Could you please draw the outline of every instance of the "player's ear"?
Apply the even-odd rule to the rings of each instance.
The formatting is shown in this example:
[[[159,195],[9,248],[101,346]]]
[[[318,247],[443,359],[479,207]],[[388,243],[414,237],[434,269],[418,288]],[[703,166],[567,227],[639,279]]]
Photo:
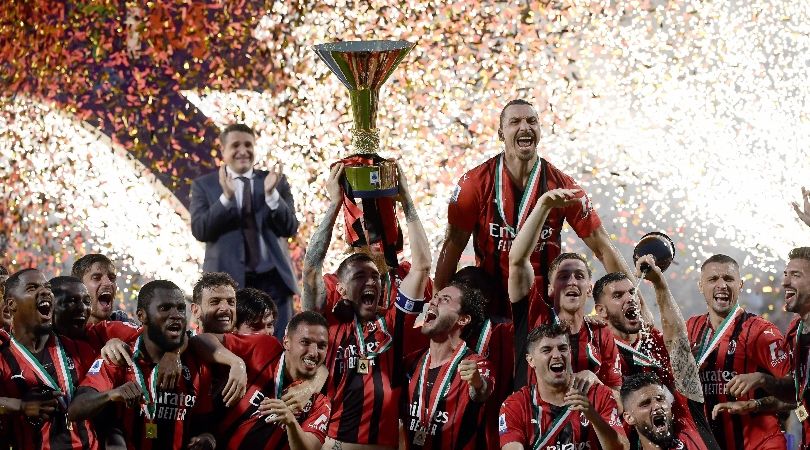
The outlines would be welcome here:
[[[498,131],[498,137],[500,141],[504,141],[505,139],[502,129],[499,128]]]
[[[594,307],[597,314],[600,318],[605,319],[607,318],[607,311],[604,305],[600,303],[595,303]]]
[[[146,312],[143,308],[139,308],[136,312],[136,315],[141,324],[146,324],[147,322]],[[193,308],[194,304],[192,304],[192,310]]]
[[[533,360],[533,358],[530,353],[527,353],[526,355],[526,359],[530,367],[535,368],[535,364]]]
[[[191,303],[191,310],[192,316],[195,320],[199,321],[201,316],[201,306],[195,303]]]
[[[632,426],[636,424],[636,421],[634,417],[626,411],[624,412],[623,413],[623,417],[625,421],[627,424]]]
[[[457,322],[462,328],[469,324],[471,320],[471,316],[467,314],[461,314],[463,315],[459,315]]]

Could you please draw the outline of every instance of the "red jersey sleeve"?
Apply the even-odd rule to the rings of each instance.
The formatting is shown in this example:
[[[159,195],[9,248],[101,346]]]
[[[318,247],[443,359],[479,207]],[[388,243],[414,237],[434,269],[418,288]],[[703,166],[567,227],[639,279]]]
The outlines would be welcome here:
[[[595,385],[592,391],[591,398],[594,408],[607,424],[612,428],[621,436],[627,436],[618,410],[618,406],[609,388],[602,385]]]
[[[753,347],[753,353],[760,367],[766,368],[773,377],[785,377],[791,370],[790,362],[787,354],[783,349],[784,338],[776,326],[764,320],[759,320],[757,326],[758,330],[755,330],[755,341]]]
[[[301,426],[304,432],[313,434],[319,440],[322,445],[325,441],[329,420],[331,413],[331,404],[327,397],[320,393],[313,394],[312,407],[307,417],[302,421]]]
[[[504,447],[506,444],[514,442],[523,445],[526,449],[529,444],[529,438],[528,431],[531,427],[528,421],[531,419],[526,415],[524,405],[527,401],[524,392],[524,388],[509,396],[501,406],[498,421],[498,427],[500,447]]]
[[[579,189],[585,194],[581,199],[581,204],[577,204],[569,206],[564,209],[564,213],[566,220],[579,237],[583,238],[590,235],[601,226],[601,221],[584,189],[580,186],[570,177],[549,163],[548,164],[549,175],[556,178],[558,188],[571,189]]]
[[[125,380],[126,367],[113,365],[101,359],[96,359],[90,367],[79,386],[92,388],[99,392],[104,392],[124,384]]]
[[[141,333],[142,328],[128,322],[112,321],[102,321],[91,325],[88,325],[86,329],[87,335],[87,341],[92,347],[98,351],[111,339],[116,338],[126,343],[132,344]]]
[[[600,346],[600,363],[598,377],[605,385],[616,388],[622,386],[621,360],[617,345],[611,331],[606,327],[599,327],[594,329],[594,332],[600,334],[599,340]]]
[[[234,354],[243,359],[247,367],[257,370],[265,366],[268,362],[276,359],[283,349],[276,337],[258,334],[256,335],[242,335],[227,333],[223,335],[223,346]]]
[[[449,200],[448,211],[448,224],[466,232],[472,232],[479,218],[482,214],[482,206],[480,189],[481,183],[470,171],[462,177],[454,188],[453,192]]]
[[[330,273],[323,275],[324,286],[326,294],[326,298],[325,303],[323,309],[325,311],[332,311],[335,305],[340,299],[340,295],[337,290],[337,286],[338,278],[335,274]]]
[[[526,298],[528,302],[528,317],[529,331],[542,324],[550,323],[554,321],[555,314],[546,302],[544,294],[542,291],[543,284],[539,282],[538,277],[535,277],[534,281]]]

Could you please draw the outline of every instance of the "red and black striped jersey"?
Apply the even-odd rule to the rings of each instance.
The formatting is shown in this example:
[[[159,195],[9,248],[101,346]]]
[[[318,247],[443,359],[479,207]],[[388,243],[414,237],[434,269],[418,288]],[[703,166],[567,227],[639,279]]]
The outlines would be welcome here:
[[[15,449],[93,449],[98,447],[97,437],[89,421],[84,421],[72,423],[72,430],[68,430],[66,414],[66,402],[60,404],[50,421],[27,420],[22,414],[9,415],[5,418],[10,432],[10,439]],[[31,366],[14,347],[6,331],[0,331],[0,390],[3,396],[13,398],[22,398],[54,390],[42,382]],[[32,355],[52,379],[56,381],[63,393],[67,385],[76,386],[94,358],[94,352],[86,343],[63,337],[57,337],[66,355],[66,368],[70,375],[67,383],[61,369],[56,335],[51,333],[43,351],[38,355]]]
[[[622,376],[629,376],[634,374],[651,372],[656,374],[661,381],[672,391],[674,391],[674,378],[668,351],[665,345],[662,332],[658,329],[653,327],[647,332],[640,332],[635,343],[627,343],[614,335],[615,340],[620,356],[621,370]]]
[[[215,403],[224,417],[216,416],[218,445],[230,449],[255,449],[284,450],[289,449],[286,426],[267,422],[257,414],[260,403],[266,397],[272,398],[278,395],[276,382],[280,375],[281,382],[281,396],[295,383],[284,374],[282,364],[283,348],[275,337],[264,335],[223,334],[223,346],[244,360],[248,378],[246,395],[232,408],[225,408],[221,401]],[[301,411],[296,412],[296,417],[304,432],[311,433],[323,443],[324,442],[332,405],[324,395],[316,393]],[[215,398],[219,397],[219,393],[215,391]]]
[[[501,405],[508,395],[512,393],[514,374],[515,353],[514,348],[514,326],[512,322],[495,324],[490,322],[482,327],[480,331],[467,339],[468,346],[490,362],[494,376],[497,381],[494,391],[486,401],[486,413],[485,424],[487,431],[487,438],[493,448],[498,447],[497,419]]]
[[[541,399],[533,386],[522,388],[507,398],[502,406],[498,422],[501,447],[513,442],[523,445],[523,449],[533,449],[536,440],[543,437],[546,442],[541,448],[559,450],[574,448],[586,448],[597,449],[601,448],[598,438],[588,419],[581,412],[573,411],[564,419],[560,419],[559,426],[552,427],[553,423],[567,411],[565,407],[553,405]],[[603,420],[622,436],[626,436],[615,400],[610,389],[602,385],[596,384],[589,389],[588,396],[590,402]]]
[[[403,396],[402,406],[400,416],[403,422],[407,449],[443,449],[470,450],[487,448],[485,421],[486,402],[476,402],[471,399],[469,384],[460,377],[457,368],[452,367],[452,361],[448,360],[444,365],[435,368],[425,367],[423,380],[421,370],[425,360],[425,350],[408,356],[406,376],[407,389]],[[460,360],[475,360],[483,379],[484,378],[492,390],[497,384],[490,362],[467,347]],[[441,374],[444,368],[449,373],[449,387],[445,397],[436,402],[438,393],[442,387]],[[418,395],[421,391],[422,397],[421,402],[424,411],[428,407],[432,414],[432,420],[428,420],[428,414],[423,411],[422,420],[430,423],[420,423],[419,411],[420,405]],[[418,432],[423,432],[425,437],[423,446],[416,440]]]
[[[86,325],[86,335],[84,340],[98,353],[109,340],[115,338],[119,339],[126,343],[133,343],[141,333],[141,327],[128,322],[114,321],[102,321],[95,323]]]
[[[613,334],[608,327],[590,324],[585,321],[578,332],[569,334],[569,343],[571,354],[571,363],[574,374],[584,370],[591,370],[607,387],[619,387],[622,383],[621,358]],[[544,323],[551,323],[556,320],[554,313],[541,294],[536,279],[525,301],[539,306],[535,309],[536,315],[533,328]],[[535,375],[533,369],[528,368],[529,385],[535,381]]]
[[[361,353],[358,343],[357,319],[347,322],[336,317],[330,309],[323,310],[329,324],[329,346],[327,351],[326,366],[330,374],[324,389],[332,404],[332,409],[328,437],[343,442],[397,447],[398,443],[398,408],[401,393],[404,353],[404,341],[420,331],[413,328],[416,315],[423,309],[423,301],[410,299],[400,292],[394,306],[376,320],[361,324],[364,349]],[[381,353],[367,360],[361,354]],[[365,371],[358,366],[366,367],[368,373],[359,373]]]
[[[509,252],[521,216],[525,218],[534,207],[537,200],[546,191],[560,188],[581,189],[573,179],[542,158],[538,158],[537,169],[533,172],[526,193],[515,186],[501,161],[503,152],[464,174],[459,181],[449,202],[448,213],[448,224],[472,234],[477,266],[481,267],[501,284],[501,290],[506,291],[509,266],[508,260]],[[536,276],[541,277],[539,282],[545,289],[549,264],[561,253],[561,230],[565,220],[580,237],[587,237],[602,225],[599,217],[593,209],[589,199],[585,195],[582,205],[573,205],[563,209],[555,208],[550,212],[544,224],[540,239],[530,257]],[[490,313],[504,317],[511,317],[508,301],[490,303]],[[506,218],[502,217],[500,205]],[[523,210],[519,207],[525,202]]]
[[[402,280],[406,277],[410,270],[412,264],[408,261],[402,261],[397,268],[392,268],[386,273],[382,275],[381,280],[383,287],[383,298],[381,298],[378,310],[379,314],[384,314],[388,309],[393,308],[397,298],[398,288]],[[326,294],[326,298],[324,310],[333,311],[335,307],[342,298],[337,289],[338,279],[336,275],[330,273],[323,276]],[[406,341],[404,345],[404,351],[406,355],[427,348],[429,344],[429,339],[420,333],[412,333],[411,338]],[[433,295],[433,285],[432,281],[429,277],[424,292],[424,299],[431,299]],[[414,324],[418,328],[421,324]]]
[[[671,448],[689,450],[708,450],[709,446],[704,441],[699,431],[694,417],[693,417],[688,404],[689,400],[679,392],[673,390],[674,398],[671,411],[672,411],[674,429],[677,440]],[[706,420],[702,416],[699,420]]]
[[[210,432],[209,425],[202,414],[211,411],[211,382],[209,370],[187,351],[181,354],[181,374],[174,389],[166,391],[156,389],[154,420],[157,430],[157,438],[147,438],[146,434],[148,421],[143,412],[143,408],[128,408],[122,405],[116,405],[115,411],[119,418],[127,448],[131,450],[139,450],[178,449],[185,448],[192,437],[203,432]],[[105,392],[131,381],[137,383],[137,376],[131,367],[114,365],[98,358],[90,368],[81,384],[82,388],[91,388],[99,392]],[[158,365],[139,356],[135,360],[145,379],[149,380],[150,376]]]
[[[762,449],[763,443],[777,440],[782,447],[786,446],[776,415],[767,413],[744,415],[721,414],[715,419],[711,419],[711,412],[717,403],[766,397],[767,393],[761,390],[736,398],[725,394],[725,386],[735,375],[759,372],[767,373],[776,377],[784,377],[789,371],[790,359],[783,349],[782,333],[771,323],[757,315],[741,310],[728,324],[726,331],[717,339],[714,348],[709,344],[715,339],[715,331],[707,314],[693,317],[686,322],[693,353],[698,364],[705,402],[705,413],[717,442],[727,449]]]
[[[810,334],[803,332],[799,333],[799,326],[801,322],[801,317],[796,316],[792,321],[785,336],[783,347],[783,352],[789,356],[791,370],[795,381],[801,394],[800,398],[801,404],[806,410],[810,411],[810,395],[805,385],[810,383],[807,376],[810,363]],[[802,426],[802,444],[800,448],[804,450],[810,449],[810,420],[805,420],[801,422]]]

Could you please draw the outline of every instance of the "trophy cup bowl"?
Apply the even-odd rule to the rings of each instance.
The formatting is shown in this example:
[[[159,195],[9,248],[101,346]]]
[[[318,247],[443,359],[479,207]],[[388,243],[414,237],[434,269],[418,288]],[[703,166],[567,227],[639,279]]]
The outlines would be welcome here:
[[[405,41],[394,41],[376,40],[374,41],[351,41],[321,44],[313,46],[314,51],[349,91],[353,119],[352,140],[354,162],[346,164],[344,171],[346,180],[351,188],[353,196],[359,198],[375,198],[396,196],[398,192],[396,166],[394,160],[381,157],[378,153],[379,147],[379,133],[376,127],[376,122],[380,88],[415,44]]]
[[[635,246],[633,254],[634,265],[640,257],[647,255],[652,255],[655,259],[655,263],[663,272],[670,266],[674,259],[675,251],[675,247],[673,242],[670,237],[663,233],[659,232],[651,232],[644,235]],[[642,272],[647,272],[650,268],[645,262],[641,267]]]

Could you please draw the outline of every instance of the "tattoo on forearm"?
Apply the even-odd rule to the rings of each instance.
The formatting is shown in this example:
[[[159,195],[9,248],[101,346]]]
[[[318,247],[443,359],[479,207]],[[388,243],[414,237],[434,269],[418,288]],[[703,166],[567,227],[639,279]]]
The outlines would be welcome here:
[[[403,202],[403,212],[406,218],[406,221],[409,222],[418,221],[419,219],[418,214],[414,205],[413,200],[409,198]]]
[[[322,267],[331,239],[338,204],[331,204],[328,209],[325,217],[313,234],[308,245],[304,261],[304,271],[302,305],[305,309],[310,310],[316,309],[322,304],[325,299],[325,289],[322,277]]]
[[[694,401],[704,402],[701,382],[699,377],[698,368],[693,355],[692,355],[688,338],[684,335],[680,335],[669,341],[666,344],[669,354],[675,380],[675,386],[678,391],[688,398]]]

